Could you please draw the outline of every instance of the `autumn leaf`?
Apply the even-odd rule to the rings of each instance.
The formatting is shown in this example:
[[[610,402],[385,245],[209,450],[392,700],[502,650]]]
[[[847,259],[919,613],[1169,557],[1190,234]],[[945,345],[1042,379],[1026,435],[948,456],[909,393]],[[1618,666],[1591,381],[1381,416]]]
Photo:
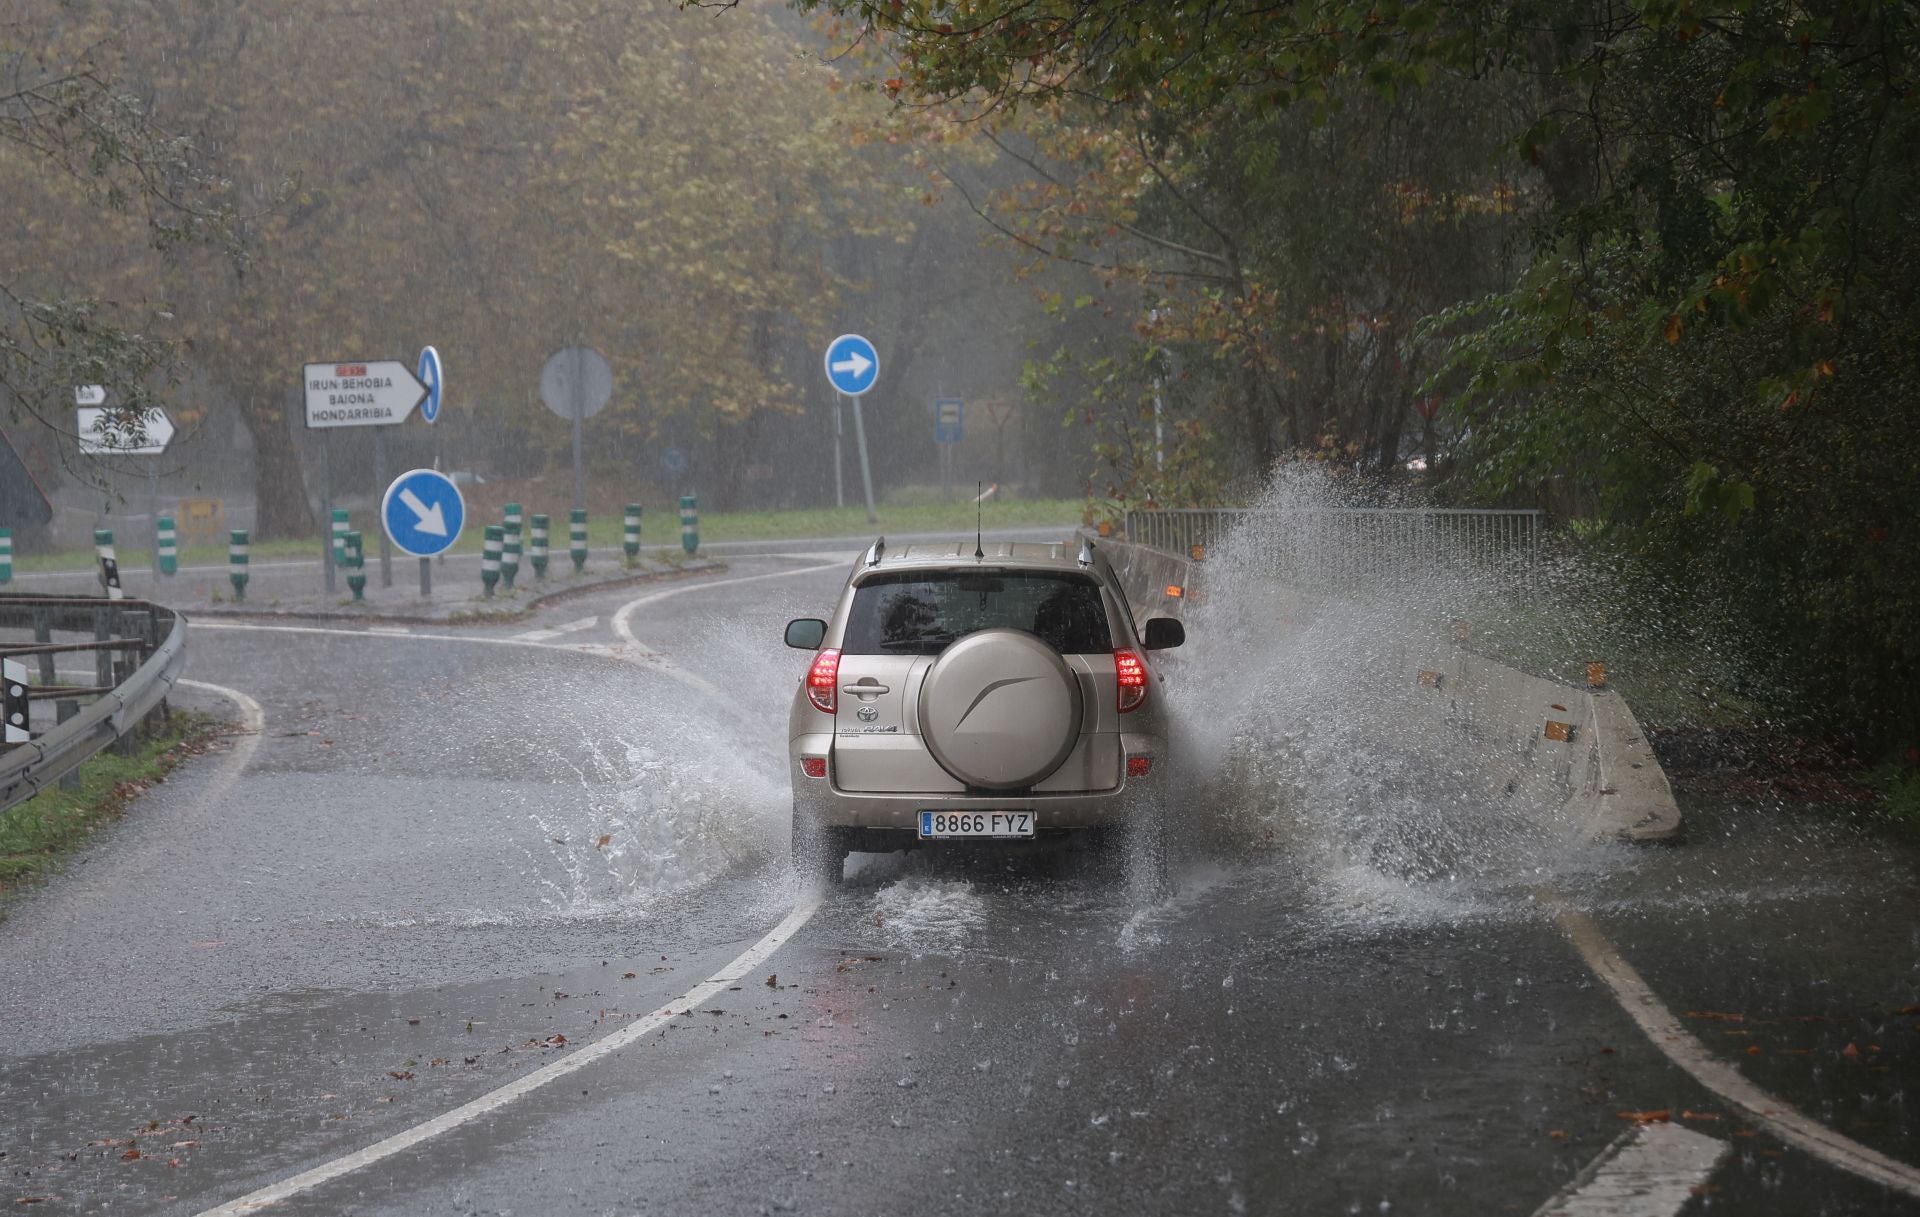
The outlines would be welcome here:
[[[1668,1123],[1671,1119],[1671,1113],[1669,1108],[1643,1111],[1623,1111],[1617,1113],[1617,1117],[1637,1124]]]
[[[609,845],[611,840],[611,834],[602,834],[598,839],[596,843],[596,848],[603,849]]]
[[[1664,330],[1666,341],[1671,345],[1677,343],[1685,326],[1677,313],[1669,317]]]

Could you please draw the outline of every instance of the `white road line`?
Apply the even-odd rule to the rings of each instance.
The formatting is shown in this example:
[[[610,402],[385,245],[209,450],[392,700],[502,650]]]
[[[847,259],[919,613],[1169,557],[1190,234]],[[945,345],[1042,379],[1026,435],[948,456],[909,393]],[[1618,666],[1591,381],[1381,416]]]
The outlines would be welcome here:
[[[397,635],[408,635],[412,633],[411,627],[403,626],[368,625],[368,632],[380,634]]]
[[[577,652],[578,648],[522,639],[514,637],[502,638],[448,634],[398,633],[381,630],[304,626],[260,625],[193,618],[190,629],[245,632],[262,632],[363,638],[374,637],[464,643],[479,645],[530,647],[547,650]]]
[[[1705,1184],[1729,1149],[1727,1143],[1670,1123],[1653,1123],[1640,1126],[1617,1139],[1564,1188],[1539,1209],[1532,1217],[1671,1217],[1689,1202],[1696,1189]]]
[[[728,579],[714,583],[678,585],[653,592],[622,605],[612,616],[611,629],[621,641],[644,653],[652,653],[633,633],[630,623],[633,613],[642,607],[704,587],[742,584],[766,580],[797,577],[838,568],[838,562],[788,570]]]
[[[240,711],[246,734],[240,735],[226,758],[222,769],[202,795],[202,802],[209,807],[219,801],[250,763],[261,739],[265,724],[264,713],[259,703],[243,692],[222,685],[182,678],[176,684],[181,687],[207,691],[231,701]]]
[[[534,1071],[447,1112],[366,1147],[203,1212],[197,1217],[230,1217],[262,1209],[376,1163],[503,1108],[527,1094],[634,1043],[674,1018],[689,1012],[753,972],[812,918],[820,903],[818,896],[807,896],[771,931],[721,970],[668,1005]]]
[[[1682,1025],[1589,917],[1563,905],[1558,910],[1558,923],[1595,975],[1609,987],[1618,1003],[1667,1058],[1720,1098],[1738,1107],[1777,1137],[1835,1167],[1920,1199],[1920,1170],[1888,1157],[1818,1123],[1750,1082],[1729,1064],[1714,1055]],[[1559,902],[1550,892],[1544,899]]]
[[[528,631],[512,636],[524,641],[542,641],[569,633],[592,629],[600,622],[597,616],[578,620],[549,628]]]

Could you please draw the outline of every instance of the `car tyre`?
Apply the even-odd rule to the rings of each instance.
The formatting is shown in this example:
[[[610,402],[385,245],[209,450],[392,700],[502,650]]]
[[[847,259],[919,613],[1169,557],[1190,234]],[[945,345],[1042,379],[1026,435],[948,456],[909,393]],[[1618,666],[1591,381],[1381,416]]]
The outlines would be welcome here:
[[[796,807],[792,819],[791,854],[794,869],[804,882],[826,886],[836,886],[843,881],[845,859],[849,850],[844,832],[820,824]]]
[[[1166,817],[1157,805],[1140,808],[1132,823],[1128,853],[1134,880],[1146,901],[1161,901],[1174,895],[1168,861],[1169,844]]]

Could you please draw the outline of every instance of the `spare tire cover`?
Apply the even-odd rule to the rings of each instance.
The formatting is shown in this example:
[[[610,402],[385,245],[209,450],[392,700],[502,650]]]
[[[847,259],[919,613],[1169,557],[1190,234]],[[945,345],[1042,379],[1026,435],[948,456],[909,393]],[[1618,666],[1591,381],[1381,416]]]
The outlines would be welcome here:
[[[930,669],[920,690],[919,709],[922,733],[930,752],[945,770],[968,785],[988,789],[1013,789],[1029,786],[1051,775],[1068,757],[1076,744],[1083,715],[1080,684],[1059,654],[1034,634],[1010,629],[990,629],[970,634],[947,646]]]

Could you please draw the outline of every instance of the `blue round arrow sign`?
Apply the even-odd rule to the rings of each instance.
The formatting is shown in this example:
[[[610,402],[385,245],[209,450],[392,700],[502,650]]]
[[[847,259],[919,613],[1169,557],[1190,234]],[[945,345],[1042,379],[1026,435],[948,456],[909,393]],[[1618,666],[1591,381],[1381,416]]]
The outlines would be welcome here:
[[[387,534],[397,548],[408,554],[421,557],[434,556],[450,548],[458,538],[464,522],[464,501],[455,483],[445,475],[434,470],[416,469],[398,476],[387,489],[382,499],[381,518]]]
[[[828,379],[837,391],[848,396],[860,396],[869,391],[877,380],[879,365],[877,353],[872,343],[861,335],[847,334],[835,339],[827,349],[824,362]]]
[[[421,405],[421,414],[428,424],[436,423],[442,402],[442,364],[436,348],[429,344],[422,348],[419,358],[417,372],[418,379],[428,388],[428,396]]]

